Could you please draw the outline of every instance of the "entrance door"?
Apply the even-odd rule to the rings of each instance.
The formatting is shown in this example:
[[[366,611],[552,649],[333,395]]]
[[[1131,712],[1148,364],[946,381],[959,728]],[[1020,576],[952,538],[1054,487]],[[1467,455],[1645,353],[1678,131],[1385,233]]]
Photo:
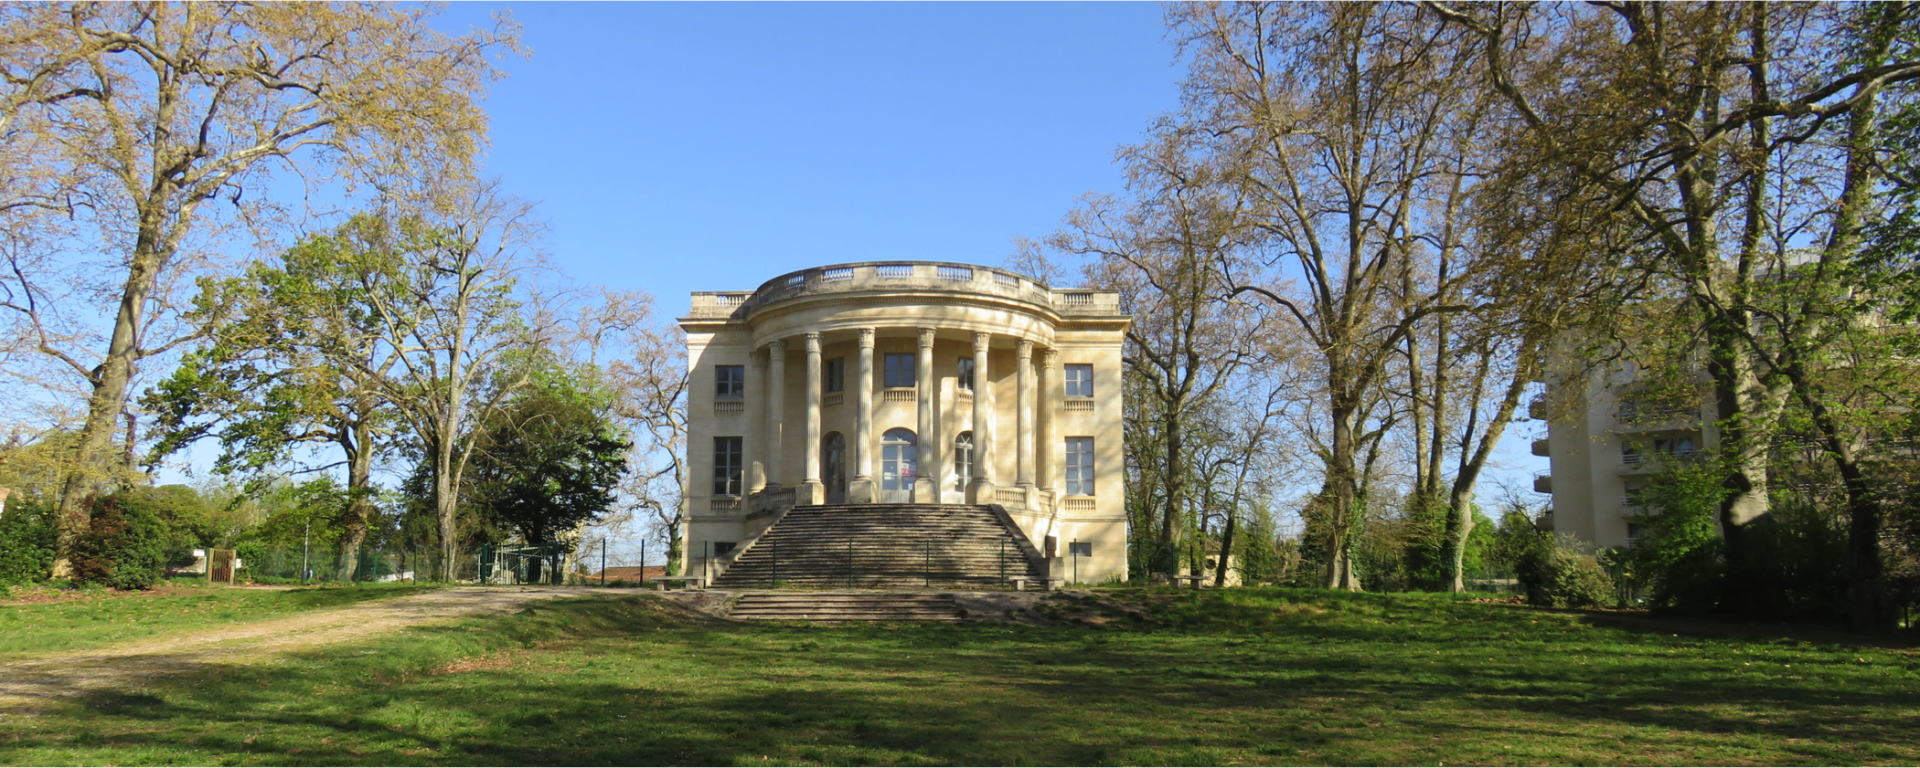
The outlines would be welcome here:
[[[835,432],[828,435],[824,442],[822,450],[823,464],[823,481],[825,486],[826,502],[830,504],[846,504],[847,488],[847,480],[845,470],[845,441],[840,433]]]
[[[910,503],[914,480],[917,476],[917,447],[915,434],[909,430],[900,428],[890,430],[883,435],[882,449],[880,502],[885,503]]]

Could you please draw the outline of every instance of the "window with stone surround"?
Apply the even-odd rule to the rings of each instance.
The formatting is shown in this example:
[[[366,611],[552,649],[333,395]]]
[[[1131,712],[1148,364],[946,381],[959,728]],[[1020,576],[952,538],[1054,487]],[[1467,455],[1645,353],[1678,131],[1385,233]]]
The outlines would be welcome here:
[[[916,364],[915,355],[910,353],[886,353],[884,357],[884,386],[888,388],[909,388],[915,386]]]
[[[1065,397],[1070,398],[1088,399],[1093,397],[1093,367],[1089,364],[1069,364],[1064,366],[1065,376]]]
[[[715,395],[716,399],[740,399],[744,397],[745,387],[744,365],[717,365],[715,369],[715,380],[716,384]]]
[[[743,438],[738,436],[714,437],[713,470],[713,496],[741,496],[743,481]]]
[[[957,367],[958,390],[970,392],[974,390],[974,359],[970,357],[959,357]]]
[[[829,393],[844,392],[845,358],[835,358],[826,361],[822,369],[823,377],[823,391]]]
[[[1093,437],[1068,437],[1066,441],[1066,458],[1065,465],[1066,493],[1070,495],[1094,495],[1094,466]]]

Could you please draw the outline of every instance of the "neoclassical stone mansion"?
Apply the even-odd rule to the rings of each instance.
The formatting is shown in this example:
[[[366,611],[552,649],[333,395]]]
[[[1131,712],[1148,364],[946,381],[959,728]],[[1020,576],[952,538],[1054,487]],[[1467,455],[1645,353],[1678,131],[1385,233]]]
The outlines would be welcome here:
[[[958,549],[1013,551],[994,564],[949,563],[951,582],[976,583],[1023,551],[1037,574],[1082,583],[1125,577],[1127,568],[1122,461],[1121,346],[1129,322],[1113,292],[1051,288],[1009,271],[949,262],[884,262],[816,267],[781,275],[748,292],[695,292],[684,327],[690,374],[688,460],[691,479],[683,556],[692,571],[743,581],[748,556],[772,560],[773,574],[752,571],[765,581],[834,583],[844,558],[849,585],[892,542],[902,569]],[[916,532],[917,520],[958,519],[969,514],[1004,525]]]

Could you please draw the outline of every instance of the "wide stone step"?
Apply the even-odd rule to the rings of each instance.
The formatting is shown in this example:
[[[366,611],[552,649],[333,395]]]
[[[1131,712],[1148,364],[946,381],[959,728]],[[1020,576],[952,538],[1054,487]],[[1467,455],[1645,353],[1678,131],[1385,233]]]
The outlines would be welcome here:
[[[962,612],[951,597],[942,595],[876,593],[872,594],[823,592],[819,593],[751,593],[741,596],[731,610],[732,617],[738,619],[786,621],[854,622],[891,621],[952,622],[961,620]]]
[[[735,559],[715,582],[718,588],[749,589],[779,585],[814,587],[918,587],[935,585],[977,588],[998,586],[1013,578],[1030,578],[1035,575],[1017,536],[994,513],[983,507],[956,505],[841,505],[795,507]]]

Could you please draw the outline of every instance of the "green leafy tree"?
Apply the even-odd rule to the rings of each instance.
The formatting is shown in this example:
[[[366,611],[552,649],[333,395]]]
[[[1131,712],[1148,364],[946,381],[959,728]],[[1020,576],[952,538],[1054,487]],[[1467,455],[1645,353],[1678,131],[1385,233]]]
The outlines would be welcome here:
[[[596,372],[590,368],[571,369],[549,364],[532,376],[533,384],[519,390],[511,400],[483,424],[484,433],[475,439],[476,453],[467,473],[468,501],[485,517],[520,534],[527,544],[573,546],[568,535],[603,516],[614,503],[616,486],[625,472],[631,442],[623,438],[610,415],[610,394],[595,381]]]
[[[207,328],[207,343],[187,356],[182,365],[147,396],[143,404],[158,416],[163,435],[153,453],[166,456],[203,437],[217,437],[223,449],[214,466],[217,472],[247,472],[262,480],[300,455],[295,449],[316,444],[337,448],[337,461],[301,469],[318,472],[344,466],[349,500],[339,542],[343,570],[352,571],[374,510],[372,468],[392,429],[393,411],[377,382],[395,366],[396,352],[382,337],[380,319],[370,305],[362,269],[379,262],[395,248],[395,231],[385,217],[362,213],[328,233],[308,237],[283,253],[277,264],[256,264],[242,277],[208,283],[193,316]]]

